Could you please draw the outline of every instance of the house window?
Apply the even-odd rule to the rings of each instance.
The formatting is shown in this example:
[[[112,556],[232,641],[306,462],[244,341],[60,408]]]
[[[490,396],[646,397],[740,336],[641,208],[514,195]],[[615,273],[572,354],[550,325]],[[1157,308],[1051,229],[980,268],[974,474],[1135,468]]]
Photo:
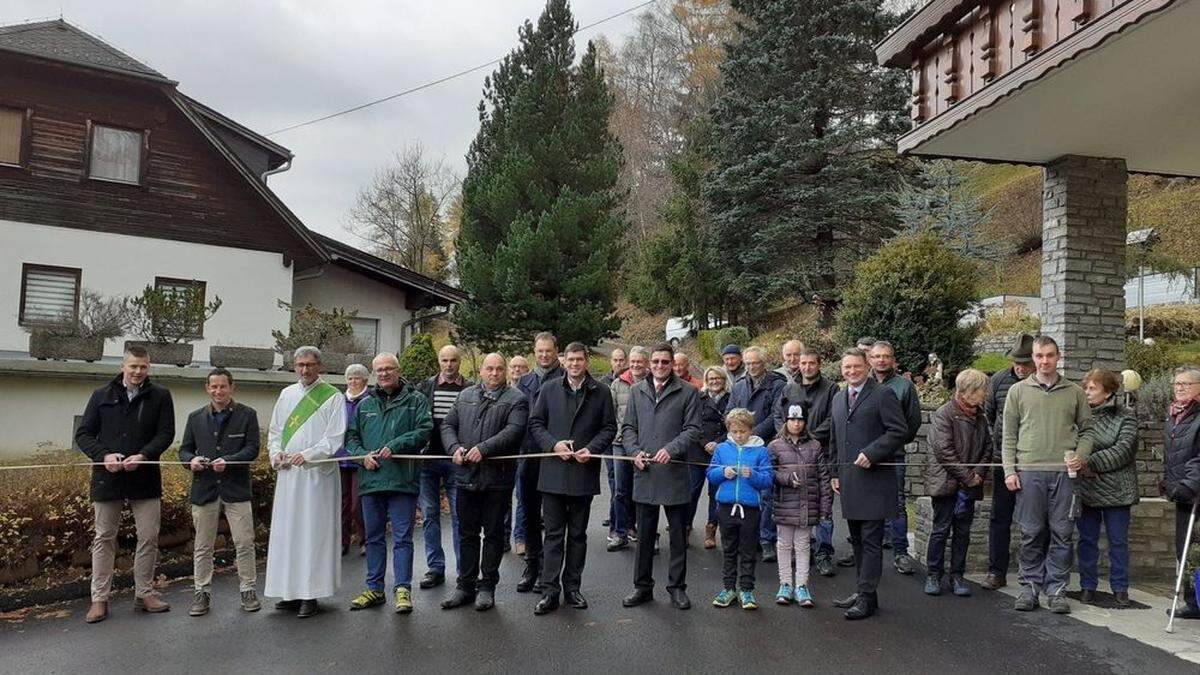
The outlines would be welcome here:
[[[27,111],[13,108],[0,108],[0,165],[22,166],[24,157],[24,150],[26,143],[26,129]]]
[[[349,319],[353,332],[356,341],[366,354],[374,355],[378,353],[378,319],[360,318],[356,317]]]
[[[203,306],[206,300],[206,282],[202,281],[155,277],[155,288],[166,292],[171,295],[178,297],[193,293],[198,294],[198,305]],[[203,323],[202,318],[199,324],[187,326],[179,326],[155,327],[156,331],[169,337],[199,339],[203,339]]]
[[[143,132],[98,125],[92,127],[92,132],[88,176],[93,179],[133,184],[140,184],[144,158],[144,136]]]
[[[73,320],[77,316],[80,294],[81,270],[77,268],[69,268],[25,263],[22,267],[21,294],[19,313],[19,324],[23,326],[43,324],[50,324]]]

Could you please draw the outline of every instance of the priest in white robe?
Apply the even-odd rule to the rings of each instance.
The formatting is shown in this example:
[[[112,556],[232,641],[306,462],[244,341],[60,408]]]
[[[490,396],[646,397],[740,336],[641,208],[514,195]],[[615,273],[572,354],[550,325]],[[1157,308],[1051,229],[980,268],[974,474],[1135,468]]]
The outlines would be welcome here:
[[[275,609],[297,612],[299,618],[308,618],[319,612],[318,599],[334,595],[340,587],[341,569],[340,544],[340,482],[337,462],[316,462],[328,459],[342,446],[347,423],[344,399],[334,387],[321,379],[321,353],[316,347],[300,347],[294,353],[294,365],[299,381],[282,390],[274,410],[269,429],[268,448],[271,465],[278,471],[271,520],[264,596],[281,598]]]

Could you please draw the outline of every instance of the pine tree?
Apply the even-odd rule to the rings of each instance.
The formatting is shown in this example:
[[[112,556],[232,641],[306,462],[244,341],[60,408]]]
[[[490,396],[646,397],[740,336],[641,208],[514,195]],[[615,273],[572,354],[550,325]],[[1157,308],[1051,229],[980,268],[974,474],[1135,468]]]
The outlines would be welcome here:
[[[705,192],[716,227],[719,259],[728,266],[730,306],[743,309],[750,319],[789,295],[837,297],[837,287],[851,275],[853,263],[879,244],[897,226],[892,207],[907,163],[892,152],[895,137],[907,127],[905,75],[876,66],[873,46],[897,20],[875,0],[734,0],[733,6],[741,15],[742,40],[730,47],[723,69],[726,90],[711,110],[716,129],[715,165],[706,178]]]
[[[964,174],[956,170],[952,162],[944,159],[921,163],[920,172],[916,180],[908,181],[897,197],[896,213],[901,225],[898,235],[908,236],[931,232],[941,239],[950,249],[969,259],[996,262],[1010,253],[1010,246],[985,236],[983,229],[992,214],[984,208],[982,196],[971,190]]]
[[[550,0],[536,26],[527,21],[519,31],[519,45],[487,80],[479,108],[480,129],[467,155],[468,173],[464,182],[462,223],[456,245],[461,287],[472,296],[454,311],[460,338],[488,349],[526,347],[537,331],[552,330],[562,342],[576,340],[593,345],[617,328],[613,274],[618,239],[625,226],[620,213],[621,195],[615,188],[621,161],[620,146],[607,129],[612,103],[591,43],[577,66],[573,36],[576,26],[566,0]]]

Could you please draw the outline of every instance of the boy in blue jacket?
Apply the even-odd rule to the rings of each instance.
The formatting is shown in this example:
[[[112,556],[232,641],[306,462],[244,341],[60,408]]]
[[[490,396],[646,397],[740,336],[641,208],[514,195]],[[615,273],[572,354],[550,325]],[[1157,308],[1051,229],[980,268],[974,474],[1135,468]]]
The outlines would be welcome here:
[[[769,455],[761,438],[753,435],[754,415],[746,408],[730,410],[725,419],[729,438],[715,448],[707,473],[708,480],[715,487],[724,558],[723,565],[724,589],[713,598],[714,607],[729,607],[736,596],[744,610],[758,609],[754,593],[754,574],[759,548],[760,492],[772,486],[772,468]]]

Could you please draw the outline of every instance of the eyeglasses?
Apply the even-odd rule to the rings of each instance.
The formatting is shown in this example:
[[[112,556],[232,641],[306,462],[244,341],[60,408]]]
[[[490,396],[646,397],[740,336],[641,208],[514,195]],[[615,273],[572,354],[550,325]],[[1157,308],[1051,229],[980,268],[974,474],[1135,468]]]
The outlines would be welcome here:
[[[672,365],[674,361],[667,359],[659,359],[657,360],[652,360],[649,362],[653,365]]]
[[[1200,382],[1173,382],[1172,385],[1175,388],[1187,388],[1193,386],[1200,385]]]
[[[377,368],[373,371],[377,374],[389,374],[397,371],[399,369],[395,367],[380,367],[382,368]]]

